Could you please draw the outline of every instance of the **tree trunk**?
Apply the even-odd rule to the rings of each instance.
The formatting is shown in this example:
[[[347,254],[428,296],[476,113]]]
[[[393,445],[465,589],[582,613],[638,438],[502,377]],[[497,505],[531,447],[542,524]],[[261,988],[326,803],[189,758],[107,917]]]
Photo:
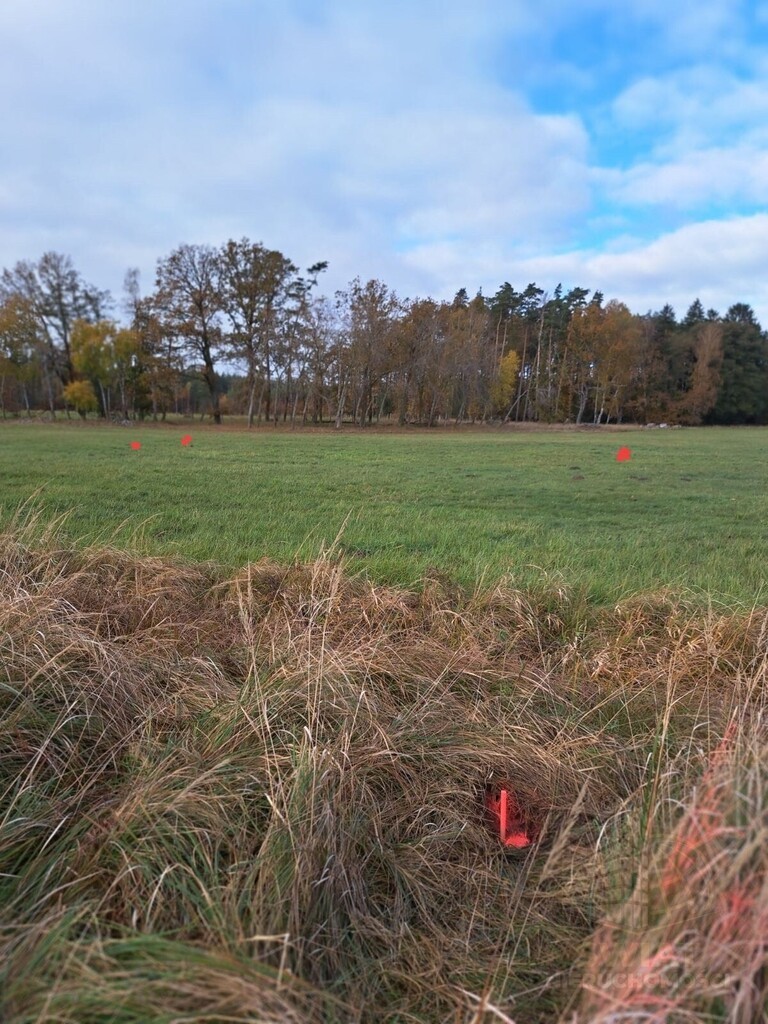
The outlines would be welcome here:
[[[55,419],[55,406],[52,383],[51,377],[49,372],[46,372],[46,384],[49,401],[49,407],[52,419]]]
[[[262,419],[262,406],[266,388],[266,381],[263,381],[261,390],[258,401],[256,415],[257,422],[261,425]]]
[[[294,394],[294,400],[292,408],[291,417],[291,424],[292,428],[295,428],[295,422],[296,412],[298,404],[299,394],[297,387]],[[306,416],[306,401],[305,403],[304,410]]]
[[[596,425],[600,424],[604,412],[605,394],[605,389],[603,391],[599,401],[599,412],[598,409],[598,395],[595,396],[595,412],[593,418],[593,424]]]
[[[204,367],[203,377],[209,392],[212,416],[215,424],[221,425],[222,419],[219,403],[219,391],[213,363],[207,350],[203,353],[204,357]]]
[[[581,424],[588,400],[588,389],[586,385],[582,385],[579,396],[579,407],[576,419],[576,426]]]
[[[249,393],[248,416],[248,430],[253,427],[255,400],[255,395],[256,383],[254,379],[250,383]]]
[[[534,406],[533,415],[534,420],[538,421],[539,417],[539,400],[541,365],[541,352],[543,336],[544,319],[542,311],[537,342],[534,377],[534,398],[533,402]]]
[[[102,412],[102,418],[109,419],[109,406],[102,382],[99,380],[98,382],[101,400]]]
[[[265,347],[265,387],[266,391],[265,412],[265,422],[268,424],[270,420],[271,410],[271,367],[268,342]]]
[[[400,405],[398,415],[398,425],[401,427],[405,425],[407,417],[409,392],[410,388],[410,376],[407,372],[405,375],[404,384],[401,393]]]
[[[335,419],[335,428],[340,430],[343,420],[343,412],[346,395],[347,385],[345,381],[342,387],[338,401]]]

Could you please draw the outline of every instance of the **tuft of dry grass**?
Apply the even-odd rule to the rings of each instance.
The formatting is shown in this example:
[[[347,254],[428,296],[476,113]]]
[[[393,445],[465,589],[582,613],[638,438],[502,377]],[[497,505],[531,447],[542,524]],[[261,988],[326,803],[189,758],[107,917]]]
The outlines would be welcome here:
[[[350,574],[332,551],[311,565],[251,564],[229,580],[212,565],[191,565],[103,548],[75,551],[59,544],[56,533],[17,526],[0,537],[0,1016],[8,1022],[396,1022],[756,1020],[765,1004],[768,920],[765,695],[768,609],[728,616],[663,595],[600,611],[558,583],[524,594],[503,584],[463,594],[435,575],[418,594],[378,587]],[[540,839],[519,853],[503,848],[484,817],[487,784],[509,786]]]
[[[724,1020],[747,1024],[766,1019],[768,988],[768,799],[764,774],[768,763],[768,728],[763,708],[754,717],[745,710],[733,718],[712,754],[678,821],[650,862],[639,870],[634,891],[618,913],[608,916],[597,930],[582,984],[584,995],[576,1021],[605,1022],[672,1020]]]

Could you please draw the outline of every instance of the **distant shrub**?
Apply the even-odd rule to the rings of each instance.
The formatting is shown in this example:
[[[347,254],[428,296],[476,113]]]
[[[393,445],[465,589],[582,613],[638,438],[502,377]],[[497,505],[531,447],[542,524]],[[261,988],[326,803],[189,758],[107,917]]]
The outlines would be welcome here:
[[[67,403],[77,411],[84,420],[88,412],[92,412],[98,410],[98,402],[92,385],[89,381],[81,380],[74,380],[63,389],[64,397]]]

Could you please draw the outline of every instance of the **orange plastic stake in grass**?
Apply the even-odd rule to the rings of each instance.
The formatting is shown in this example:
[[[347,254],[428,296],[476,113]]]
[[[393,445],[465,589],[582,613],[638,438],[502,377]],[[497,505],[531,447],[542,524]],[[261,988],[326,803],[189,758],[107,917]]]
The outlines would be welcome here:
[[[131,441],[131,449],[135,451],[137,451],[141,449],[141,443],[137,441],[133,441],[132,443]]]
[[[493,817],[497,820],[499,838],[503,845],[514,848],[521,849],[531,845],[532,841],[525,828],[522,814],[513,794],[505,789],[501,789],[497,798],[493,793],[488,793],[486,797],[486,806]]]
[[[616,455],[616,460],[620,462],[629,461],[631,457],[631,450],[627,447],[622,446],[618,451]]]
[[[192,439],[191,435],[187,434],[182,437],[181,442],[182,446],[186,447],[192,444]]]

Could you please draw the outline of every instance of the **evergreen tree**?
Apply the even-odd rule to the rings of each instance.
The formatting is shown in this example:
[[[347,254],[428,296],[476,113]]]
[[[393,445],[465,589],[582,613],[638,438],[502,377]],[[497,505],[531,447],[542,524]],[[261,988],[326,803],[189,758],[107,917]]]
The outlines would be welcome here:
[[[708,418],[708,422],[726,424],[768,424],[768,342],[750,306],[744,303],[737,303],[730,307],[723,321],[723,354],[721,372],[721,383],[715,405]]]
[[[706,319],[703,305],[697,297],[689,308],[682,322],[682,327],[688,329],[702,322]]]

